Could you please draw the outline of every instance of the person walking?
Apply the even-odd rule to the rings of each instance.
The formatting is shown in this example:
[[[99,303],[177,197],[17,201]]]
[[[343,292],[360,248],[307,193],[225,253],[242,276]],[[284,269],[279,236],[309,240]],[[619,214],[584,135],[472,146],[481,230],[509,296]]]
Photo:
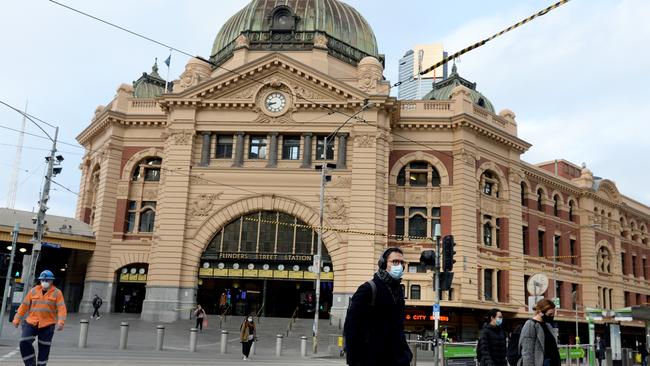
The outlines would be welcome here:
[[[542,299],[535,305],[535,315],[525,323],[521,331],[519,345],[521,352],[521,366],[561,366],[560,356],[554,331],[551,324],[552,324],[556,310],[553,302],[547,299]]]
[[[103,302],[103,301],[96,293],[92,301],[92,305],[94,309],[94,311],[91,318],[95,319],[99,319],[100,317],[99,312],[99,308],[102,306]]]
[[[240,331],[240,339],[242,346],[243,360],[248,360],[253,343],[256,339],[256,327],[252,316],[248,316],[242,324]]]
[[[486,315],[483,326],[480,332],[478,346],[480,354],[480,358],[479,360],[480,366],[507,366],[506,338],[505,333],[502,328],[503,315],[499,309],[490,309]]]
[[[605,350],[606,348],[604,340],[602,339],[600,335],[596,335],[595,344],[595,355],[598,361],[598,366],[602,366],[602,362],[605,358]]]
[[[196,318],[196,323],[195,328],[199,329],[201,333],[202,332],[204,320],[206,319],[206,313],[205,311],[200,304],[197,304],[197,308],[194,311],[194,315]]]
[[[407,344],[404,329],[405,307],[404,296],[401,284],[401,280],[404,270],[404,258],[402,250],[392,246],[383,252],[378,261],[378,269],[373,278],[360,286],[351,298],[344,327],[345,347],[347,362],[349,366],[405,366],[409,365],[413,356]]]
[[[52,272],[44,269],[39,276],[40,283],[28,291],[13,320],[13,324],[17,329],[22,320],[22,332],[19,345],[23,362],[27,366],[46,365],[48,361],[55,325],[58,331],[63,330],[67,312],[62,292],[53,285],[54,276]],[[38,337],[38,357],[36,357],[35,350],[32,343]]]

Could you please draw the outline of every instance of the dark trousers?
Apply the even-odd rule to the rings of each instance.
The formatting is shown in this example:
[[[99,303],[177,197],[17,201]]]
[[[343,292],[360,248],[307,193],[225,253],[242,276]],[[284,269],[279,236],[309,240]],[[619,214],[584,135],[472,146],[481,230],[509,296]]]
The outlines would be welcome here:
[[[202,330],[203,324],[203,318],[196,318],[196,324],[195,328]]]
[[[244,356],[249,357],[250,352],[253,342],[253,340],[250,340],[246,342],[242,342],[242,352]]]
[[[22,324],[22,334],[20,342],[20,350],[23,361],[26,366],[35,366],[38,359],[38,365],[46,365],[49,357],[50,349],[55,327],[55,325],[51,325],[40,329],[25,322]],[[32,343],[38,336],[38,357],[36,360],[35,350]]]
[[[99,308],[97,307],[95,308],[94,309],[94,313],[93,311],[92,317],[97,317],[101,316],[99,314]]]

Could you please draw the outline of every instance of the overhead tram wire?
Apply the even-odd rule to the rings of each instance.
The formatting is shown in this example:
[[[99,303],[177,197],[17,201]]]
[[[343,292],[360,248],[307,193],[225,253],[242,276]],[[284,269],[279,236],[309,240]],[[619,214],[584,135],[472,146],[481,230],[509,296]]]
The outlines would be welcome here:
[[[471,51],[484,45],[488,42],[537,18],[542,16],[570,1],[571,0],[560,0],[554,4],[526,18],[515,24],[496,33],[491,36],[461,50],[451,55],[444,58],[440,61],[429,67],[423,70],[416,75],[411,76],[410,80],[404,81],[400,81],[394,84],[392,87],[396,87],[406,82],[414,81],[416,77],[424,75],[470,51]]]

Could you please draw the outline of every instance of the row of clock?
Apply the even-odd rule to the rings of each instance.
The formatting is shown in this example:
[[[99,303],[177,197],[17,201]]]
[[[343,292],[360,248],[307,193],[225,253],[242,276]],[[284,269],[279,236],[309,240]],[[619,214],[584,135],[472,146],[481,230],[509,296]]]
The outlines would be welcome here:
[[[138,269],[134,268],[126,269],[128,268],[122,268],[121,273],[124,274],[130,273],[131,274],[145,274],[147,269],[143,268]]]
[[[327,273],[331,271],[331,267],[327,265],[323,267],[323,271]],[[217,266],[218,269],[225,269],[225,263],[220,262]],[[248,263],[247,269],[251,270],[255,269],[255,265],[252,263]],[[240,264],[235,262],[232,266],[232,269],[240,269]],[[282,264],[277,264],[277,270],[285,270],[285,266]],[[268,270],[271,268],[269,264],[263,264],[262,267],[263,270]],[[300,266],[295,264],[292,268],[293,271],[300,271]],[[203,262],[203,268],[210,268],[210,262]],[[308,268],[308,272],[314,272],[314,267],[310,265]]]

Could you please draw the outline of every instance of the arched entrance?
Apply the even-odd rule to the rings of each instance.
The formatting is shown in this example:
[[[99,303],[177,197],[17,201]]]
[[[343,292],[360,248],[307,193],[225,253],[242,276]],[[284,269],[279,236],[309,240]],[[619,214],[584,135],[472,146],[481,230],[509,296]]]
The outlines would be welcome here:
[[[263,316],[282,317],[291,317],[296,310],[299,317],[313,317],[317,307],[321,317],[327,317],[331,306],[334,276],[331,258],[324,244],[322,249],[323,259],[323,270],[321,278],[321,297],[320,306],[316,307],[314,294],[316,276],[313,271],[313,258],[317,251],[317,232],[295,216],[277,211],[257,211],[240,217],[227,224],[215,234],[201,257],[197,301],[210,313],[219,313],[226,311],[231,314],[242,315],[256,313]]]
[[[144,263],[132,263],[121,268],[116,271],[116,284],[114,310],[116,312],[137,313],[141,313],[142,309],[142,304],[145,298],[146,287],[148,268],[148,264]]]

